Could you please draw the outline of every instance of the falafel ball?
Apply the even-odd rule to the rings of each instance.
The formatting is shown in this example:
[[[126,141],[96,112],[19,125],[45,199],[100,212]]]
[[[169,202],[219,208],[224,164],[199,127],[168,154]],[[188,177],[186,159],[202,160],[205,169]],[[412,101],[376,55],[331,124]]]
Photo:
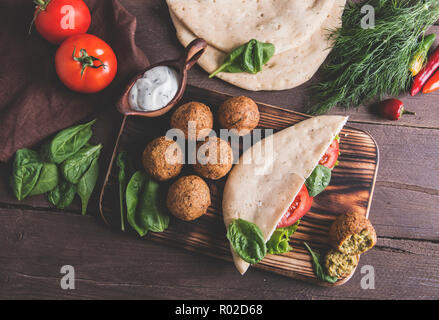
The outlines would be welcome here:
[[[207,212],[207,210],[211,203],[210,191],[208,186],[203,179],[194,175],[181,177],[173,183],[169,189],[167,197],[167,206],[170,212],[176,217],[185,221],[191,221],[198,218]]]
[[[202,103],[198,102],[190,102],[181,106],[175,111],[171,117],[170,122],[171,127],[182,130],[184,134],[186,139],[193,140],[202,139],[206,137],[211,131],[213,127],[213,115],[209,107]],[[193,127],[189,127],[190,121]]]
[[[376,244],[377,240],[376,232],[370,221],[361,213],[353,212],[348,212],[337,217],[330,228],[330,237],[332,246],[336,249],[345,254],[355,255],[363,253],[372,248]]]
[[[359,255],[352,255],[344,254],[336,250],[332,249],[325,255],[325,266],[327,271],[330,276],[339,278],[347,276],[351,274],[357,266],[359,261]]]
[[[233,152],[228,142],[225,141],[215,136],[206,138],[206,140],[197,144],[196,159],[197,163],[193,165],[194,170],[203,177],[214,180],[222,179],[231,169],[233,165]]]
[[[239,97],[234,97],[227,100],[221,105],[218,111],[218,121],[221,127],[229,130],[236,129],[239,135],[242,136],[246,135],[255,128],[256,128],[258,124],[260,119],[260,115],[257,104],[251,99],[247,97],[243,96],[237,96]]]
[[[183,153],[178,143],[164,136],[157,138],[150,142],[145,149],[142,155],[142,162],[146,172],[158,181],[167,181],[179,175],[182,169],[184,160],[183,157]]]

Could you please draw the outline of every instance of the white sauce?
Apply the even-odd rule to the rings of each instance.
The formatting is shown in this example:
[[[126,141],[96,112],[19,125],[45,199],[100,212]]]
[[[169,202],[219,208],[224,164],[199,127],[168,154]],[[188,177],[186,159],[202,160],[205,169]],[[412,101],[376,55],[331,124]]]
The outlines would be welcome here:
[[[175,96],[177,92],[179,84],[179,74],[172,68],[165,66],[159,66],[145,72],[142,78],[138,79],[130,90],[129,101],[131,107],[139,111],[153,111],[158,110],[166,106]]]

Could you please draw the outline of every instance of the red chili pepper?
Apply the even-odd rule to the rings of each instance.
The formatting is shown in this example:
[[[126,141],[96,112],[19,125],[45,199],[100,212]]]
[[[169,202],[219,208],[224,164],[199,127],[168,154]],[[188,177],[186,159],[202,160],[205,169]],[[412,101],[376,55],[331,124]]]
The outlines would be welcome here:
[[[422,88],[428,80],[439,67],[439,48],[438,46],[430,57],[427,64],[415,78],[412,87],[411,91],[411,95],[414,96],[420,92]]]
[[[425,94],[433,92],[437,90],[439,90],[439,71],[437,71],[428,81],[424,87],[423,89],[423,93]]]
[[[416,115],[416,113],[405,110],[403,102],[397,99],[389,99],[382,101],[380,104],[380,109],[379,109],[381,116],[390,120],[399,120],[403,114],[407,114]]]

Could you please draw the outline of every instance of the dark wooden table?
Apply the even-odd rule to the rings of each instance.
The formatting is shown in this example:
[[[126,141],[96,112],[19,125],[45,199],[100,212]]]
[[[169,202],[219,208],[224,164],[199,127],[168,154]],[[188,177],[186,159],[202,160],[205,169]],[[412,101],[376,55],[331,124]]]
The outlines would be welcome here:
[[[29,298],[82,298],[189,299],[426,299],[439,299],[439,118],[439,92],[428,95],[419,95],[415,98],[401,96],[408,107],[418,113],[415,117],[406,116],[399,122],[385,122],[365,107],[348,111],[336,110],[333,114],[349,114],[351,125],[369,132],[377,141],[380,151],[380,166],[370,216],[379,236],[377,247],[361,257],[360,268],[348,283],[338,288],[323,288],[252,269],[243,277],[238,274],[232,264],[184,251],[139,240],[130,235],[113,233],[97,219],[96,194],[92,206],[93,214],[84,217],[79,214],[79,203],[75,203],[68,211],[60,212],[50,207],[44,197],[34,197],[20,203],[13,198],[7,180],[10,165],[0,164],[0,299]],[[136,41],[152,63],[177,56],[181,50],[164,3],[160,0],[122,0],[127,9],[137,17],[138,27]],[[302,111],[306,102],[303,92],[306,86],[282,92],[248,92],[229,85],[217,79],[208,79],[205,72],[197,66],[190,73],[190,84],[235,95],[244,94],[262,102]],[[100,113],[95,136],[105,145],[103,164],[108,158],[118,124],[110,111]],[[71,265],[75,267],[76,290],[62,290],[60,286],[62,265]],[[361,268],[364,264],[373,266],[376,274],[375,290],[361,289]],[[439,25],[431,30],[439,35]]]

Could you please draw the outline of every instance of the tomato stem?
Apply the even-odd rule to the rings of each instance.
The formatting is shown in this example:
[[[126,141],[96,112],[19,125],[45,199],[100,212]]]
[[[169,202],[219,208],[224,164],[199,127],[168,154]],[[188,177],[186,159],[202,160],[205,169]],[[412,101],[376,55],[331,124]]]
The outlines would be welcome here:
[[[41,11],[45,11],[47,6],[48,6],[51,1],[52,0],[35,0],[33,1],[36,6],[36,8],[38,8],[37,12],[35,13],[31,22],[28,32],[29,36],[31,34],[31,30],[34,23]]]
[[[75,56],[76,51],[76,47],[75,47],[72,54],[72,59],[76,61],[81,63],[82,68],[81,71],[81,76],[82,78],[84,72],[88,67],[96,69],[102,67],[105,69],[106,65],[100,59],[93,56],[89,56],[86,50],[82,48],[79,52],[80,52],[80,56],[78,57]],[[94,61],[99,61],[101,64],[97,66],[94,65]]]

